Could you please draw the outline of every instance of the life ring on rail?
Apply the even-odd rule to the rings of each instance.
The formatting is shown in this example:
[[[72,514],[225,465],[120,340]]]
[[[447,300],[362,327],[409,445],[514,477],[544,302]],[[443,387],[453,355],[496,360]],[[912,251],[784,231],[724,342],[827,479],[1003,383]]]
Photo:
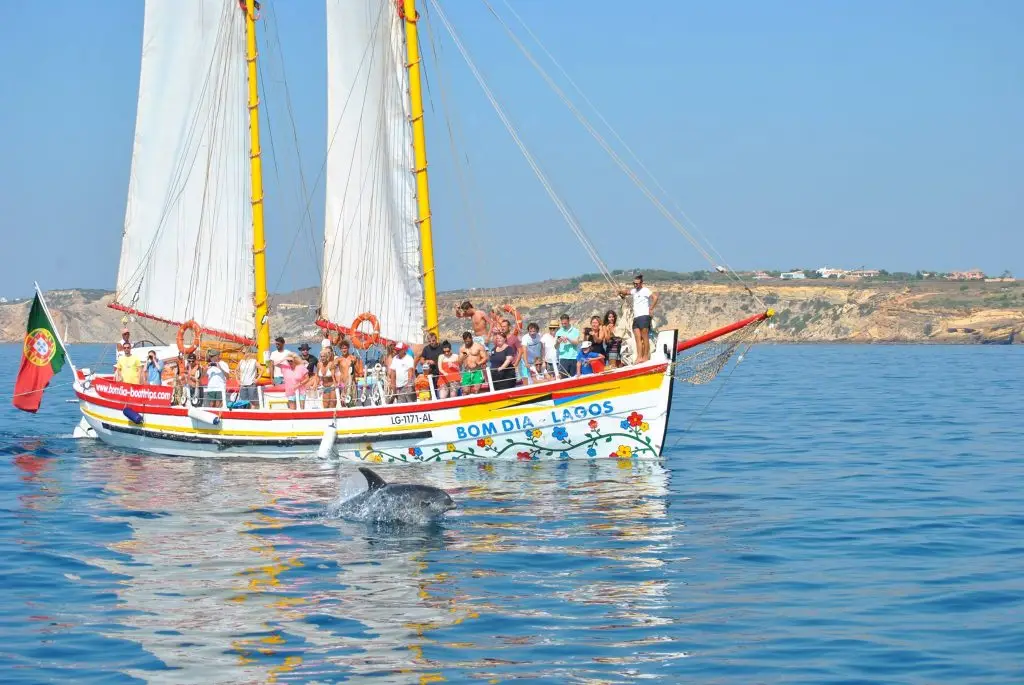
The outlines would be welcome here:
[[[192,319],[181,324],[178,329],[176,341],[179,352],[186,356],[195,352],[200,347],[202,328]],[[187,345],[184,343],[186,331],[192,331],[192,337],[191,342]]]
[[[350,337],[353,345],[359,349],[364,350],[380,342],[380,327],[379,322],[376,316],[369,312],[364,312],[356,317],[352,323]],[[359,330],[359,327],[364,323],[370,323],[373,329],[372,334],[368,334]]]
[[[521,315],[515,307],[509,304],[506,304],[501,307],[501,310],[514,316],[515,324],[512,333],[513,335],[520,336],[523,330]],[[501,317],[495,315],[494,318],[495,319],[494,323],[496,324],[500,323]]]

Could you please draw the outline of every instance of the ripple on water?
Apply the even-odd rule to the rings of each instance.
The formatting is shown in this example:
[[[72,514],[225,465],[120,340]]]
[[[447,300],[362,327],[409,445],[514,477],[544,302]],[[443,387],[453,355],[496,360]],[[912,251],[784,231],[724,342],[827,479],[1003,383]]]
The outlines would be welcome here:
[[[424,529],[351,523],[322,516],[328,504],[355,481],[315,462],[205,461],[143,457],[65,438],[76,410],[55,387],[38,418],[0,409],[0,569],[6,589],[0,597],[0,654],[5,682],[324,682],[373,678],[385,682],[627,682],[1000,683],[1024,681],[1024,607],[1020,433],[1016,397],[1024,377],[1022,348],[778,347],[754,349],[691,433],[683,430],[717,387],[678,388],[665,466],[624,462],[443,465],[380,469],[387,480],[428,482],[451,491],[461,506],[443,525]],[[0,347],[0,363],[12,377],[18,349]]]

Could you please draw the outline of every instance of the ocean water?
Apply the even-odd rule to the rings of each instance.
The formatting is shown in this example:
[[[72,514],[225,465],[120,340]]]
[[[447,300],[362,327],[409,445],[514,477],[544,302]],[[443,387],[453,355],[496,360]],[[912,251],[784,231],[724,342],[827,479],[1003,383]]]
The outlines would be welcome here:
[[[8,403],[20,349],[3,345],[0,355],[0,542],[0,678],[4,683],[97,682],[219,683],[380,681],[389,683],[478,682],[624,683],[638,681],[718,683],[1018,683],[1024,674],[1024,347],[760,346],[751,351],[724,384],[676,388],[670,447],[661,465],[618,461],[380,467],[386,480],[436,483],[450,490],[461,508],[436,529],[402,530],[323,518],[327,503],[356,484],[351,468],[327,469],[313,459],[278,462],[192,460],[143,457],[68,438],[76,417],[65,373],[56,379],[37,417],[14,411]],[[93,363],[98,347],[73,348],[80,364]]]

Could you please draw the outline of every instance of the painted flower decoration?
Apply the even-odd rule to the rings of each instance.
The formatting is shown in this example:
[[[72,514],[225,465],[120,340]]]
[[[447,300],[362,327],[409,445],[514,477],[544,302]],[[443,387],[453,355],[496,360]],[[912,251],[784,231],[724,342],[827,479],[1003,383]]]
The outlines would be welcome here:
[[[588,427],[592,430],[596,430],[598,427],[598,422],[593,419],[588,422]]]
[[[552,435],[555,439],[560,440],[564,440],[568,437],[568,432],[565,427],[561,426],[556,426],[552,431]]]
[[[418,457],[422,455],[422,449],[415,447],[409,447],[408,450],[408,454],[413,457]]]
[[[487,437],[483,439],[484,445],[484,446],[489,447],[493,445],[493,440],[491,437]]]
[[[632,456],[632,449],[628,446],[624,445],[620,445],[616,451],[616,456],[620,458],[628,458]]]
[[[486,443],[485,439],[481,438],[479,439],[478,439],[476,443],[478,447],[485,447]]]
[[[454,443],[447,443],[446,448],[447,452],[451,452],[455,451],[455,447]]]
[[[373,452],[367,455],[366,460],[373,463],[383,463],[383,458],[381,454],[376,452]]]
[[[541,438],[543,432],[539,429],[533,429],[530,433],[532,438],[537,439]]]
[[[620,426],[623,430],[627,430],[630,428],[630,424],[628,420],[629,419],[624,419],[620,422]]]
[[[596,449],[592,446],[587,450],[587,456],[592,458],[596,457],[597,453]]]
[[[524,461],[531,460],[531,453],[527,451],[521,451],[517,453],[517,459],[520,461]]]
[[[650,427],[648,422],[645,421],[641,423],[640,428],[641,431],[644,432],[648,431]]]
[[[561,459],[568,459],[569,457],[568,453],[567,451],[564,451],[560,452],[559,457]]]
[[[627,421],[630,426],[635,428],[640,426],[643,422],[643,415],[636,412],[633,412],[628,416]]]

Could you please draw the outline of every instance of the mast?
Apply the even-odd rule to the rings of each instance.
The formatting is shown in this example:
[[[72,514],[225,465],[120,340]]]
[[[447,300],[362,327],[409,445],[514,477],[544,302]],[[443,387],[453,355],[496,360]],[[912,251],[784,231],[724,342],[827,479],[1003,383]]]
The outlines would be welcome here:
[[[418,18],[414,0],[402,0],[400,16],[404,19],[406,48],[414,155],[414,172],[416,183],[417,205],[423,275],[425,326],[428,331],[438,333],[438,317],[432,237],[431,215],[427,171],[427,160],[421,80],[421,59],[419,51],[417,22]]]
[[[264,213],[261,152],[259,132],[257,54],[255,20],[256,0],[244,0],[246,43],[250,152],[251,196],[253,231],[253,251],[255,318],[257,357],[260,362],[267,362],[270,346],[270,338],[266,268],[266,245],[264,231]]]

